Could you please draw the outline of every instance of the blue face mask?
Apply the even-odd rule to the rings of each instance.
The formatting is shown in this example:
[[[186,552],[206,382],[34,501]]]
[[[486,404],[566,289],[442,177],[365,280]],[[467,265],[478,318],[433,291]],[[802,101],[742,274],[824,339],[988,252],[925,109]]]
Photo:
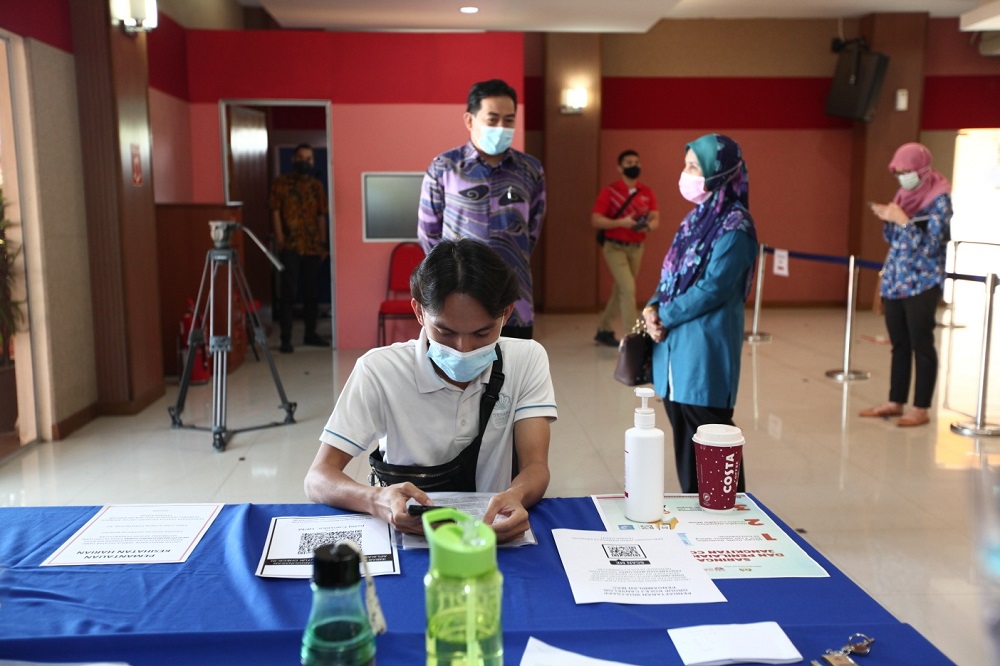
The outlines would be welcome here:
[[[511,146],[514,134],[514,128],[507,128],[491,126],[482,126],[479,137],[478,144],[479,149],[490,155],[498,155],[504,152]]]
[[[494,343],[469,352],[461,352],[428,338],[429,347],[426,353],[433,363],[451,379],[457,382],[470,382],[484,372],[497,358]]]

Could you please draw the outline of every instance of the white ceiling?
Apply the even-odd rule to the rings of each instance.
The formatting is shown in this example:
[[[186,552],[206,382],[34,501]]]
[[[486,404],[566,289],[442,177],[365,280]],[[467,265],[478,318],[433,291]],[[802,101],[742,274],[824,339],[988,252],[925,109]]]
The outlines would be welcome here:
[[[365,31],[478,31],[557,32],[647,32],[659,19],[728,18],[857,18],[870,13],[895,12],[927,12],[933,17],[957,17],[973,11],[991,21],[1000,20],[1000,0],[797,0],[237,0],[241,5],[262,7],[284,28]],[[477,14],[461,14],[458,8],[464,5],[479,6]],[[962,27],[972,30],[997,29],[991,24]]]

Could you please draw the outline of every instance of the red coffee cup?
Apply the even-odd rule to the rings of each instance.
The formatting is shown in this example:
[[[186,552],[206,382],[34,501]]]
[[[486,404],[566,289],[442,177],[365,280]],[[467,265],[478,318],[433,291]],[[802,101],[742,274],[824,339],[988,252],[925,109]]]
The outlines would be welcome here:
[[[735,426],[716,424],[701,425],[693,437],[696,459],[696,467],[699,492],[699,503],[704,509],[712,511],[726,511],[734,508],[743,448],[745,441],[740,429]]]

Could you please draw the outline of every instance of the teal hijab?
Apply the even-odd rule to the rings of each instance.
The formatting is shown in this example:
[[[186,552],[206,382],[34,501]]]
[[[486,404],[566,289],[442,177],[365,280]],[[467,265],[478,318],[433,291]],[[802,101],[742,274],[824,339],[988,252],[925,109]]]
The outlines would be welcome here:
[[[702,277],[714,244],[720,236],[729,231],[738,230],[748,234],[757,243],[756,232],[749,210],[749,188],[747,171],[739,145],[728,136],[713,133],[705,135],[687,144],[686,148],[694,152],[705,179],[705,189],[712,195],[688,213],[683,220],[663,263],[657,297],[661,304],[666,304],[685,292]],[[748,272],[745,284],[745,296],[749,295],[752,272]]]

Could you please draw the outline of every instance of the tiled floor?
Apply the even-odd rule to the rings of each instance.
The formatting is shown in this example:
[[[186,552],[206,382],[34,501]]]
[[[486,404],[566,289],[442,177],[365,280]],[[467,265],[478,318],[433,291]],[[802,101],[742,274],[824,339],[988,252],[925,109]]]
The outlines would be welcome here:
[[[979,440],[950,433],[951,422],[971,420],[976,412],[983,297],[972,294],[965,309],[941,310],[941,320],[966,325],[938,328],[942,368],[931,425],[913,429],[898,428],[893,421],[857,418],[857,410],[886,399],[889,352],[881,319],[866,311],[855,316],[851,369],[871,371],[871,379],[840,383],[826,377],[826,370],[843,369],[844,310],[763,310],[759,328],[774,336],[771,342],[746,346],[736,420],[745,431],[748,489],[903,621],[911,623],[958,664],[988,664],[974,546],[973,493],[981,448],[1000,450],[1000,438]],[[276,365],[289,399],[297,403],[296,424],[237,433],[224,453],[214,451],[208,432],[171,429],[166,406],[175,404],[177,388],[138,416],[99,418],[64,441],[33,446],[0,465],[0,505],[81,504],[176,501],[303,502],[302,478],[316,451],[318,435],[359,352],[299,348],[291,355],[275,354]],[[632,425],[633,394],[610,378],[617,351],[592,344],[596,318],[592,315],[539,316],[535,333],[549,353],[561,418],[553,427],[550,496],[574,496],[620,491],[623,477],[622,432]],[[237,429],[284,419],[275,388],[264,363],[250,359],[229,377],[228,426]],[[211,389],[209,385],[191,388],[183,418],[187,424],[208,425],[211,421]],[[672,466],[667,463],[666,489],[678,489]],[[365,475],[361,458],[350,467],[358,479]],[[1000,400],[992,400],[986,411],[1000,417]],[[666,417],[658,407],[657,424],[668,430]]]

